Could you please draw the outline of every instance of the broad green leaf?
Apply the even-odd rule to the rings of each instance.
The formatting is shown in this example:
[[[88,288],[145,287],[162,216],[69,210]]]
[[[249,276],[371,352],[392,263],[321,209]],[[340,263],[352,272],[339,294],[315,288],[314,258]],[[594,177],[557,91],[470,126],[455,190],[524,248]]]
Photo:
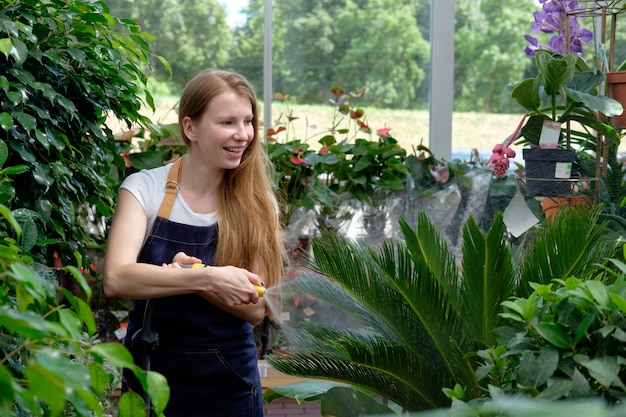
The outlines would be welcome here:
[[[53,284],[43,279],[32,269],[18,263],[11,264],[11,276],[16,280],[22,284],[21,286],[37,299],[39,304],[45,304],[46,300],[53,298],[56,294],[56,290]]]
[[[21,174],[30,170],[30,168],[26,165],[14,165],[16,166],[11,166],[4,169],[0,170],[0,175],[17,175]]]
[[[38,229],[36,224],[32,218],[28,218],[23,224],[23,233],[22,237],[21,248],[24,253],[29,253],[36,243],[38,238]]]
[[[147,385],[146,390],[150,397],[152,405],[157,413],[162,413],[170,399],[170,389],[166,379],[164,376],[156,372],[148,372],[146,381]]]
[[[579,324],[576,329],[576,333],[574,343],[576,345],[586,338],[588,336],[587,331],[596,318],[595,314],[591,313],[588,313]]]
[[[70,273],[71,273],[73,278],[75,279],[79,286],[84,292],[88,299],[92,297],[91,296],[93,291],[91,287],[87,281],[84,275],[80,271],[80,270],[73,266],[69,266],[65,269]]]
[[[600,384],[607,389],[613,386],[619,388],[623,391],[626,391],[626,387],[619,376],[620,367],[617,364],[616,357],[602,357],[598,358],[592,359],[585,365],[591,377],[592,377]]]
[[[82,322],[78,318],[75,313],[70,310],[64,308],[58,311],[59,317],[59,321],[63,326],[66,330],[69,335],[72,339],[81,340]]]
[[[22,230],[21,226],[7,206],[0,204],[0,216],[1,216],[7,221],[8,221],[11,226],[16,233],[19,239],[20,235],[21,237]]]
[[[618,101],[606,96],[590,94],[572,89],[566,88],[569,97],[574,101],[583,103],[592,110],[599,112],[608,117],[615,116],[621,114],[624,110],[622,106]]]
[[[572,389],[572,394],[573,398],[585,398],[590,395],[591,389],[589,382],[585,376],[575,367],[572,382],[573,380]]]
[[[0,39],[0,52],[2,52],[5,56],[5,58],[9,59],[9,54],[12,48],[11,38],[4,38]]]
[[[28,388],[34,395],[38,396],[50,407],[51,415],[60,415],[65,406],[66,396],[66,390],[63,378],[59,378],[59,375],[43,366],[37,360],[26,366],[24,374],[28,381]]]
[[[319,401],[322,395],[329,391],[332,388],[346,385],[337,382],[317,380],[307,380],[302,382],[267,388],[263,395],[266,402],[270,404],[279,399],[287,397],[290,398],[295,398],[298,403]]]
[[[564,349],[568,349],[572,347],[572,342],[570,338],[567,334],[562,327],[555,323],[536,323],[538,324],[533,324],[533,328],[547,341],[553,345],[559,348]]]
[[[0,112],[0,127],[6,131],[8,131],[13,125],[13,120],[12,116],[8,113],[4,112]]]
[[[613,302],[622,312],[622,313],[626,313],[626,299],[623,297],[619,295],[614,293],[610,293],[610,297]]]
[[[113,379],[111,377],[107,372],[105,367],[98,363],[90,363],[88,367],[89,372],[92,386],[95,392],[99,395],[103,394]],[[117,369],[116,372],[121,372],[121,369]]]
[[[0,364],[0,414],[5,415],[9,415],[9,411],[12,404],[13,404],[15,392],[13,385],[13,375],[9,369],[4,364]]]
[[[46,134],[40,130],[39,129],[35,129],[35,137],[37,138],[38,142],[42,144],[47,151],[50,147],[50,143]]]
[[[24,97],[22,93],[18,91],[11,90],[6,93],[7,98],[9,99],[14,106],[17,106],[22,103]],[[13,113],[13,117],[17,120],[19,113]]]
[[[118,343],[99,343],[90,348],[90,353],[95,355],[117,366],[137,370],[141,369],[134,362],[131,354],[124,346]]]
[[[609,293],[607,287],[603,283],[598,281],[590,280],[585,283],[586,287],[589,291],[598,305],[606,309],[609,305],[609,298],[610,300]]]
[[[28,114],[19,112],[18,113],[14,113],[14,116],[26,131],[30,131],[37,127],[37,120],[32,116]]]
[[[20,66],[22,65],[28,56],[28,49],[25,43],[20,40],[21,39],[16,38],[12,38],[12,47],[9,53],[15,60],[17,65]]]
[[[545,348],[538,354],[528,351],[523,354],[518,367],[515,373],[518,383],[524,387],[529,388],[538,388],[545,384],[557,369],[559,357],[558,352],[554,349]]]
[[[145,407],[145,403],[141,395],[131,391],[130,391],[123,394],[118,401],[118,412],[119,417],[137,417],[146,415]]]
[[[321,398],[320,409],[321,415],[325,416],[346,417],[357,417],[367,415],[391,415],[395,414],[393,410],[377,401],[372,396],[351,387],[333,387]],[[346,404],[351,404],[351,407],[346,407]]]

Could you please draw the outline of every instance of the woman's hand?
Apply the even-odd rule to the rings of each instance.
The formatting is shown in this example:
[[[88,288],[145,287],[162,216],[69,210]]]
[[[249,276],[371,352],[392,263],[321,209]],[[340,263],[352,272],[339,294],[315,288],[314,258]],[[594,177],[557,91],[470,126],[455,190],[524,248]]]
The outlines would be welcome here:
[[[182,267],[182,265],[191,265],[195,264],[202,263],[201,259],[196,257],[190,256],[183,252],[177,252],[174,256],[170,264],[163,263],[162,266],[167,267]]]

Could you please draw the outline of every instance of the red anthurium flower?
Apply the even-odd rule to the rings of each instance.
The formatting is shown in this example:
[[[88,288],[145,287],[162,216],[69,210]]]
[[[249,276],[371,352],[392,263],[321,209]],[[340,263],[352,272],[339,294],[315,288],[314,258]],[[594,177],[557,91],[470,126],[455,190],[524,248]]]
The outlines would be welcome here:
[[[286,130],[287,129],[283,126],[281,126],[276,129],[272,128],[271,128],[267,130],[266,135],[267,137],[271,137],[281,132]]]
[[[381,128],[376,131],[377,134],[384,137],[391,137],[390,132],[391,128],[387,127],[385,128]]]
[[[345,92],[341,87],[337,86],[332,86],[330,90],[332,94],[336,96],[340,96],[345,95]]]
[[[306,159],[298,155],[300,154],[292,154],[290,157],[291,162],[295,165],[299,165],[306,162]]]
[[[361,118],[364,114],[364,112],[362,109],[358,109],[350,112],[350,117],[353,119],[357,119]]]
[[[359,120],[357,122],[360,128],[363,129],[369,129],[369,127],[366,122]]]
[[[327,145],[324,145],[319,151],[320,154],[327,154],[329,151],[329,149]]]

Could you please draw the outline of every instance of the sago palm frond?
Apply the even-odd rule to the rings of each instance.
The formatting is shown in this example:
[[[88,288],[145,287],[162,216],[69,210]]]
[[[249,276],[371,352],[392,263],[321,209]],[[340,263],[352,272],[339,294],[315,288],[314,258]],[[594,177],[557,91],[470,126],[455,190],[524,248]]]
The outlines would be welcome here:
[[[473,219],[469,218],[463,231],[462,260],[462,281],[459,293],[462,299],[461,313],[464,320],[464,329],[467,335],[471,337],[476,346],[490,346],[494,341],[493,330],[499,325],[501,308],[501,303],[515,293],[515,278],[512,261],[512,255],[505,238],[505,227],[500,213],[495,218],[491,228],[486,235],[481,233]]]
[[[295,352],[279,353],[267,358],[280,371],[305,377],[331,379],[363,386],[384,396],[410,410],[444,406],[449,402],[440,389],[453,386],[457,382],[472,388],[476,385],[475,374],[465,355],[472,347],[473,338],[464,328],[462,288],[454,256],[424,213],[418,216],[417,231],[412,230],[405,221],[400,221],[405,240],[397,242],[387,241],[379,251],[335,234],[327,234],[313,242],[313,256],[309,265],[312,270],[331,279],[305,277],[299,288],[334,307],[353,312],[365,326],[360,330],[327,328],[320,324],[305,324],[289,333],[290,341],[294,343]],[[330,281],[342,287],[333,289]],[[469,232],[481,234],[477,229]]]
[[[538,230],[524,244],[524,250],[512,250],[505,238],[505,228],[501,214],[495,216],[489,233],[482,233],[471,218],[463,229],[462,261],[460,270],[453,254],[425,214],[420,212],[415,230],[401,219],[400,224],[404,239],[399,241],[386,241],[379,250],[333,234],[326,234],[313,242],[313,253],[308,266],[323,277],[304,279],[306,291],[318,300],[322,300],[355,320],[350,326],[319,322],[308,322],[288,331],[296,349],[267,356],[268,361],[278,370],[292,375],[339,381],[367,388],[410,411],[449,406],[449,400],[442,395],[442,389],[459,383],[466,389],[465,399],[480,397],[481,389],[476,379],[473,353],[494,343],[492,333],[500,324],[501,302],[512,296],[524,296],[531,282],[545,283],[574,275],[584,278],[597,268],[597,264],[615,253],[616,241],[597,221],[597,211],[566,211],[552,223]]]
[[[310,333],[301,333],[301,337],[323,337],[326,343],[316,343],[316,348],[291,352],[277,352],[268,357],[272,364],[282,372],[308,378],[333,380],[367,388],[399,404],[406,409],[411,410],[434,408],[447,401],[439,387],[450,385],[451,381],[428,364],[428,360],[416,357],[412,351],[408,351],[402,346],[372,335],[368,339],[356,334],[350,337],[344,332],[326,332],[317,330]],[[417,378],[429,382],[422,384],[413,383]]]
[[[585,280],[591,271],[597,270],[597,265],[605,262],[615,251],[617,240],[606,228],[606,223],[599,223],[599,209],[590,210],[578,207],[570,207],[561,211],[550,224],[545,224],[534,240],[528,251],[522,254],[521,271],[518,295],[527,297],[533,289],[527,284],[531,282],[547,284],[556,279],[564,280],[572,275]]]

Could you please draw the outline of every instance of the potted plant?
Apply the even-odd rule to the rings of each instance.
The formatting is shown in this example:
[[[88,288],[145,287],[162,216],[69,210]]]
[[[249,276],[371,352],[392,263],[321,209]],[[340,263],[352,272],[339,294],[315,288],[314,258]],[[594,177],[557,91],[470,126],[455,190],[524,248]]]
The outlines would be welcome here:
[[[622,107],[626,102],[626,59],[614,72],[607,72],[606,77],[607,87],[610,97],[621,103]],[[614,128],[619,129],[626,128],[626,112],[622,112],[621,114],[616,115],[611,118],[611,123]]]
[[[561,55],[545,50],[536,50],[535,59],[538,76],[521,81],[512,91],[512,96],[520,105],[526,109],[528,118],[519,133],[522,140],[517,142],[531,146],[522,150],[526,166],[526,194],[530,196],[555,196],[571,194],[571,183],[572,168],[576,155],[576,150],[571,146],[574,140],[581,150],[586,149],[597,152],[597,137],[603,136],[618,145],[620,136],[617,130],[602,120],[601,116],[610,117],[620,114],[623,110],[622,105],[613,99],[597,94],[597,86],[605,80],[603,72],[591,70],[583,59],[575,53]]]

